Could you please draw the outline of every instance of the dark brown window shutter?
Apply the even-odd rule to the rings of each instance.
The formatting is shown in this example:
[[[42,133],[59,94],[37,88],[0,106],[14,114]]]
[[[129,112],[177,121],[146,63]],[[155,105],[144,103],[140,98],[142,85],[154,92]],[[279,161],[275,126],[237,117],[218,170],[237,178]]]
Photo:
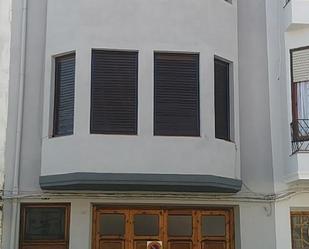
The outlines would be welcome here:
[[[138,52],[124,51],[92,50],[92,57],[91,84],[91,133],[98,134],[120,134],[133,135],[137,134],[137,102],[138,68]]]
[[[74,101],[75,79],[75,54],[71,54],[63,56],[57,57],[55,60],[55,86],[54,109],[54,115],[53,136],[58,136],[69,135],[73,134],[74,122]]]
[[[215,134],[216,138],[227,140],[230,140],[230,110],[229,87],[229,63],[223,61],[216,58],[214,62],[215,66],[215,105]]]
[[[155,53],[154,58],[154,125],[154,135],[181,136],[200,136],[200,131],[199,97],[199,55],[197,54],[169,53]]]

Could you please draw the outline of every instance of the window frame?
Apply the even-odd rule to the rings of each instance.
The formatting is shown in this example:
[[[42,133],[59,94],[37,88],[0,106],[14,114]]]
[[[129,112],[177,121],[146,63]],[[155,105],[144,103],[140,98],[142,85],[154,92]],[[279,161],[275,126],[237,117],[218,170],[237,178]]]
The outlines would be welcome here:
[[[309,46],[305,46],[301,47],[295,48],[289,50],[290,60],[290,68],[291,96],[291,119],[292,119],[291,123],[292,139],[292,143],[295,142],[309,141],[309,135],[303,135],[299,133],[300,128],[299,127],[299,123],[301,119],[299,119],[298,114],[298,89],[297,91],[298,84],[302,84],[302,81],[295,81],[294,83],[294,74],[293,53],[299,51],[308,50]],[[292,149],[292,153],[296,153],[293,151],[293,147]]]
[[[68,249],[69,248],[70,218],[70,207],[71,207],[70,203],[22,203],[20,209],[20,226],[19,247],[21,249],[28,246],[53,245],[61,245]],[[63,208],[65,209],[64,224],[64,239],[58,240],[60,239],[50,240],[26,240],[25,238],[26,226],[26,210],[29,208]]]
[[[291,211],[290,214],[290,221],[291,237],[291,242],[292,246],[291,244],[292,249],[299,249],[294,247],[293,236],[293,222],[292,224],[293,218],[292,220],[293,216],[300,216],[298,217],[304,216],[308,216],[309,218],[309,211]]]
[[[298,51],[307,50],[309,49],[309,46],[305,46],[303,47],[302,47],[290,49],[289,53],[290,55],[290,70],[291,86],[291,90],[292,116],[292,120],[293,122],[298,120],[298,111],[297,94],[297,87],[296,87],[299,82],[294,82],[294,72],[293,67],[294,69],[293,58],[293,53]]]
[[[54,70],[53,75],[53,105],[52,126],[52,132],[51,137],[58,137],[69,136],[74,134],[74,127],[75,107],[75,94],[76,74],[76,53],[77,52],[73,51],[61,55],[57,55],[53,57]],[[73,115],[72,132],[65,134],[59,134],[59,132],[57,129],[57,124],[59,123],[57,115],[58,111],[58,107],[59,100],[58,91],[57,91],[59,83],[58,78],[59,80],[59,73],[57,64],[60,63],[57,61],[63,59],[67,58],[71,58],[69,57],[74,57],[74,81],[73,98],[74,96],[73,103]]]
[[[214,111],[215,131],[215,138],[218,139],[230,142],[232,142],[232,120],[233,120],[231,116],[233,114],[232,109],[232,105],[231,101],[232,97],[231,95],[232,91],[231,92],[232,82],[231,76],[232,74],[231,70],[232,66],[232,62],[229,61],[223,58],[216,56],[214,58]],[[218,137],[216,133],[216,83],[215,73],[216,67],[216,62],[218,62],[227,65],[228,69],[227,70],[227,78],[228,80],[226,89],[227,93],[226,107],[227,111],[226,117],[227,119],[227,136],[223,138],[224,137]]]

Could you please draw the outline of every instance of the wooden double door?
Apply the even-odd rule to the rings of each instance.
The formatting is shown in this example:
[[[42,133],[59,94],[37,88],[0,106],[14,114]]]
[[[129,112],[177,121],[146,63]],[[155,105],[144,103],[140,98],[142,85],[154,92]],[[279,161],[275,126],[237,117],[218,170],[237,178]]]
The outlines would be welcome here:
[[[93,215],[93,249],[147,249],[147,243],[153,241],[157,241],[162,245],[162,249],[234,249],[234,225],[233,210],[229,208],[215,209],[171,209],[167,208],[153,209],[121,208],[110,208],[94,206]]]

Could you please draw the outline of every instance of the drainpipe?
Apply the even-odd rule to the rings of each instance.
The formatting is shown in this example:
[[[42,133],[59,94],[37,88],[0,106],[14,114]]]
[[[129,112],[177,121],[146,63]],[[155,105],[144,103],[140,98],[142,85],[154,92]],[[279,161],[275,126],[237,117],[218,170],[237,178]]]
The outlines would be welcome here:
[[[23,0],[22,7],[22,12],[21,35],[21,47],[20,64],[19,85],[18,100],[17,121],[17,125],[15,147],[14,169],[13,188],[13,193],[12,191],[13,196],[18,195],[19,193],[20,166],[21,144],[22,140],[23,112],[24,96],[25,74],[25,68],[26,46],[27,24],[27,8],[28,2],[27,0]],[[17,249],[18,233],[17,228],[19,213],[19,202],[17,199],[13,199],[12,208],[12,217],[11,230],[10,245],[10,249]]]

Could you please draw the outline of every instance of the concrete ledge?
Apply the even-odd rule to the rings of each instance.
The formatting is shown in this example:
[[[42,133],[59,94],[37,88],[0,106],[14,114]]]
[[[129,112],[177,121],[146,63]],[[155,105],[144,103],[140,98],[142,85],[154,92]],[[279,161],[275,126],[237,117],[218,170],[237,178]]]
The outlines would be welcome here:
[[[241,190],[242,181],[237,179],[208,175],[194,175],[172,174],[148,174],[114,173],[93,173],[79,172],[75,173],[41,176],[40,179],[40,185],[43,190],[70,190],[113,191],[151,191],[174,192],[196,192],[219,193],[235,193]]]

